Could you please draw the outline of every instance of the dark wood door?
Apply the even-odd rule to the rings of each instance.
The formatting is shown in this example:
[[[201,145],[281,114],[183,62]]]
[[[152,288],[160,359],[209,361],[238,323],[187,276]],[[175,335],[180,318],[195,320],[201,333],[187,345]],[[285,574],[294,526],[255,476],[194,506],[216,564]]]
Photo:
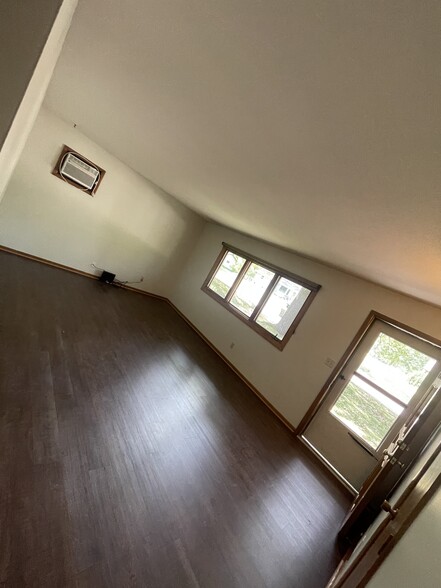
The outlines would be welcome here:
[[[405,478],[393,494],[390,503],[386,500],[382,505],[382,510],[368,530],[353,550],[349,550],[346,556],[341,562],[326,588],[361,588],[365,586],[423,508],[441,485],[441,438],[440,427],[412,467]]]
[[[362,487],[342,525],[339,534],[339,538],[342,543],[348,545],[354,545],[379,513],[383,501],[388,498],[409,468],[424,448],[441,421],[441,374],[433,383],[425,404],[419,407],[408,421],[401,429],[396,439],[385,452],[384,458],[375,468]]]

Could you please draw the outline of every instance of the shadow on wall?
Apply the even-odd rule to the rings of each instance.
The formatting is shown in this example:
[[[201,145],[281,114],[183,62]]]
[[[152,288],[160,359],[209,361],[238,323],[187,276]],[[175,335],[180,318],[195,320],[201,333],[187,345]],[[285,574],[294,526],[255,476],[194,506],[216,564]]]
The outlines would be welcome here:
[[[199,216],[91,141],[77,130],[43,108],[12,178],[0,208],[0,244],[87,272],[92,273],[92,263],[116,273],[120,280],[137,281],[143,276],[145,281],[137,286],[161,295],[168,295],[178,272],[200,236],[204,222]],[[96,195],[93,198],[50,174],[64,143],[101,165],[107,173]]]
[[[105,260],[103,265],[117,273],[118,279],[133,281],[137,281],[144,276],[143,284],[136,284],[137,288],[143,289],[169,297],[170,291],[185,261],[190,254],[198,235],[197,226],[189,226],[188,218],[178,216],[174,221],[173,231],[163,231],[166,238],[164,244],[161,239],[149,238],[149,233],[143,238],[137,237],[116,224],[106,223],[96,242],[97,258]],[[136,263],[136,270],[132,267]]]

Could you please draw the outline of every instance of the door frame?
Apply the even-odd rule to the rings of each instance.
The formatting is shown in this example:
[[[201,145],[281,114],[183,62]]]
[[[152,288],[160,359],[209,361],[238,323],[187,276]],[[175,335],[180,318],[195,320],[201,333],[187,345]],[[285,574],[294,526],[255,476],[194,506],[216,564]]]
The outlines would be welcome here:
[[[343,355],[335,366],[331,374],[315,399],[307,411],[297,428],[297,436],[301,436],[304,432],[322,405],[332,387],[337,380],[340,374],[357,349],[366,334],[374,322],[378,320],[404,331],[416,337],[441,348],[441,340],[426,334],[416,329],[380,313],[372,309]]]

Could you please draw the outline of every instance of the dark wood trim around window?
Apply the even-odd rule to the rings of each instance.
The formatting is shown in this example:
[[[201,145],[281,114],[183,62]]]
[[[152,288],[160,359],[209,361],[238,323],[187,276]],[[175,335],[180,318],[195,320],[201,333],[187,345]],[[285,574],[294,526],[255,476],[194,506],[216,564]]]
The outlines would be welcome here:
[[[277,266],[258,257],[248,253],[234,246],[224,242],[222,242],[223,250],[221,253],[223,258],[226,254],[226,252],[230,251],[252,262],[262,266],[269,270],[273,271],[281,276],[293,281],[302,286],[316,292],[322,287],[318,284],[291,272]],[[219,261],[217,268],[220,265]]]
[[[222,249],[201,288],[208,295],[281,351],[295,331],[297,326],[308,309],[321,286],[313,282],[288,271],[226,243],[222,243]],[[255,321],[260,311],[273,292],[280,278],[285,278],[309,290],[309,294],[303,305],[282,340],[274,336]],[[250,317],[234,307],[230,302],[252,262],[275,273],[270,283]],[[224,299],[208,287],[229,252],[236,254],[246,260],[235,280],[226,297]]]

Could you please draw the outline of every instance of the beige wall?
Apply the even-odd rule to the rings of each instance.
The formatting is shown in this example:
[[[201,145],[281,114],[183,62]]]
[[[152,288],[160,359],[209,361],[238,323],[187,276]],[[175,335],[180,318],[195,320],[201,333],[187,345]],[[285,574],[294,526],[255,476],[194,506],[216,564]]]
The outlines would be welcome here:
[[[441,309],[400,294],[248,237],[214,224],[208,223],[199,242],[183,270],[177,287],[171,294],[172,301],[293,425],[297,426],[330,374],[331,369],[324,364],[327,357],[336,361],[340,358],[356,332],[372,309],[441,339]],[[221,248],[222,240],[230,243],[261,258],[323,285],[295,333],[282,352],[277,349],[200,290],[201,286]]]
[[[167,294],[171,286],[171,280],[199,236],[203,220],[90,140],[76,129],[47,110],[42,109],[0,205],[0,244],[7,246],[88,272],[93,272],[92,263],[116,273],[120,280],[136,280],[144,276],[145,282],[136,286],[160,294]],[[50,174],[64,143],[106,169],[106,174],[95,196],[88,195]]]
[[[375,574],[368,584],[368,588],[388,588],[401,587],[438,588],[441,584],[441,559],[439,553],[441,542],[441,490],[438,490],[402,537]]]
[[[14,0],[3,0],[0,4],[0,160],[0,201],[14,169],[42,103],[45,93],[61,50],[77,4],[77,0],[32,0],[27,2]]]

